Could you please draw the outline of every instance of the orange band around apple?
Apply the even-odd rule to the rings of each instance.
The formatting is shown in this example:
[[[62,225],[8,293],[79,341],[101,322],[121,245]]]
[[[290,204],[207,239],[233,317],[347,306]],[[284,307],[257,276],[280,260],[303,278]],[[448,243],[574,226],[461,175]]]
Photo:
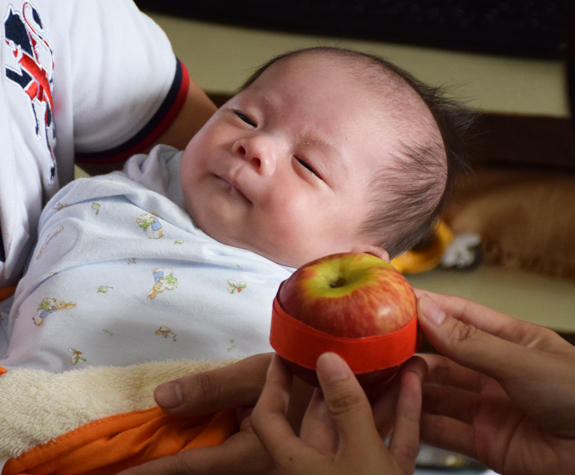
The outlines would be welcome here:
[[[270,343],[277,353],[288,360],[305,368],[315,370],[318,357],[325,352],[335,352],[345,360],[355,374],[360,374],[397,366],[411,357],[418,350],[417,320],[416,316],[404,327],[390,334],[359,338],[349,338],[333,336],[313,328],[293,318],[282,309],[276,297],[273,304],[270,338]]]

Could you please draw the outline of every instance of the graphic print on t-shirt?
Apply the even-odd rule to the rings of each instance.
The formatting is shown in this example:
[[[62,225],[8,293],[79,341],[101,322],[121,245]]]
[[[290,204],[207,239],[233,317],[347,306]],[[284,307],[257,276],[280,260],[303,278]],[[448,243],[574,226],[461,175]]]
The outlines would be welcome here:
[[[56,175],[56,163],[53,151],[55,144],[55,131],[52,116],[53,107],[52,92],[54,61],[52,50],[48,42],[42,35],[44,28],[38,11],[29,1],[22,3],[22,12],[17,12],[11,4],[4,16],[5,44],[13,58],[12,67],[8,64],[5,69],[6,78],[20,87],[28,99],[31,109],[31,126],[35,128],[35,132],[38,139],[44,139],[50,162],[49,181],[53,182]]]

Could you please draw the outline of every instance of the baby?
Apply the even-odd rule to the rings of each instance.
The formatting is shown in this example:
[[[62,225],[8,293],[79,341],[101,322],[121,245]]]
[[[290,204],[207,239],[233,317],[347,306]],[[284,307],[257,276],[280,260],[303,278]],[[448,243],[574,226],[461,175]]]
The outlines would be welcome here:
[[[220,444],[237,430],[235,412],[186,421],[164,415],[154,404],[151,390],[158,384],[198,370],[227,359],[271,351],[269,340],[271,306],[279,285],[297,267],[320,256],[343,251],[369,252],[387,259],[409,248],[427,234],[441,212],[453,170],[462,156],[455,137],[468,118],[464,110],[444,99],[406,73],[378,58],[335,48],[315,48],[282,55],[261,68],[232,99],[214,114],[183,152],[160,145],[148,155],[136,155],[127,162],[124,171],[72,182],[53,197],[40,217],[38,243],[16,292],[8,318],[0,319],[0,333],[6,334],[0,380],[3,405],[0,409],[0,467],[9,458],[4,473],[29,473],[38,467],[48,467],[56,473],[110,473],[184,450]]]
[[[17,290],[9,317],[3,321],[8,339],[3,366],[9,370],[20,368],[41,369],[56,373],[85,366],[124,366],[140,362],[177,359],[218,360],[271,351],[268,341],[271,305],[278,287],[296,267],[321,256],[344,251],[369,252],[387,259],[411,247],[427,233],[440,213],[460,149],[452,144],[462,110],[396,67],[369,55],[333,48],[314,48],[286,54],[267,63],[208,121],[183,152],[167,147],[157,147],[148,155],[135,155],[120,173],[73,181],[52,199],[41,216],[38,244]]]

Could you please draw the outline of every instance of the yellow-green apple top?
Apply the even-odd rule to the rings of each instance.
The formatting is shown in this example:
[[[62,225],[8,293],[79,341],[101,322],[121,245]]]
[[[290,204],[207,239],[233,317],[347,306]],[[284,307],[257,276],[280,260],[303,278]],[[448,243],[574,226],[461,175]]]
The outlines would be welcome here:
[[[416,314],[416,299],[412,288],[406,278],[389,263],[371,254],[363,253],[342,253],[323,257],[301,267],[287,280],[283,283],[278,293],[278,301],[284,311],[292,317],[316,329],[331,335],[350,338],[355,338],[389,334],[407,325]]]

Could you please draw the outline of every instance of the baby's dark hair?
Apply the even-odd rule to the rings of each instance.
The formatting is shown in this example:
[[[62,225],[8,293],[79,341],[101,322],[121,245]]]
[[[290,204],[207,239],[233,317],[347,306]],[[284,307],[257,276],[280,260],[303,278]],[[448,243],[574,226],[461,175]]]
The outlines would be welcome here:
[[[422,134],[421,140],[399,140],[399,146],[394,154],[391,166],[385,166],[369,185],[372,210],[361,231],[389,253],[393,257],[413,247],[427,237],[443,214],[445,204],[452,192],[455,176],[468,168],[467,156],[463,146],[463,137],[470,127],[475,115],[471,110],[452,99],[447,97],[444,88],[428,86],[397,66],[377,56],[346,49],[331,47],[315,47],[286,53],[272,59],[261,67],[245,82],[240,91],[248,88],[274,63],[298,55],[312,53],[330,55],[342,59],[359,78],[378,92],[385,90],[387,97],[390,90],[405,90],[405,85],[419,96],[431,114],[440,134]],[[403,107],[401,98],[394,106],[401,108],[401,114],[410,115],[408,108]]]

